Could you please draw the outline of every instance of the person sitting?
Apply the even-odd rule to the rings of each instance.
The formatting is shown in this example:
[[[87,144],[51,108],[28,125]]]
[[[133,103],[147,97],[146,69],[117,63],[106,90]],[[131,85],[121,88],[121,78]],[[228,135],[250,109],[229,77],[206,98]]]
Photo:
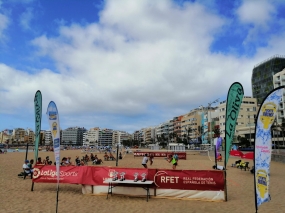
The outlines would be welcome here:
[[[28,164],[27,164],[31,171],[33,169],[33,165],[34,161],[32,158]]]
[[[218,157],[217,156],[217,161],[222,161],[222,155],[220,153]]]
[[[28,166],[29,160],[25,160],[23,166],[24,171],[26,174],[27,175],[31,175],[31,179],[33,174],[33,169],[32,169]]]
[[[36,163],[36,165],[40,164],[44,164],[43,163],[41,159],[41,157],[38,157],[38,159]]]
[[[116,160],[116,159],[112,154],[110,151],[110,155],[109,159],[112,160]]]
[[[91,161],[94,161],[95,159],[95,157],[92,152],[90,156]]]
[[[68,163],[66,163],[67,159],[66,157],[63,157],[61,163],[62,166],[68,166]]]
[[[109,154],[108,156],[107,152],[105,152],[104,159],[106,161],[110,160],[109,159]]]
[[[85,161],[88,162],[90,160],[88,155],[86,153],[85,157]]]
[[[80,161],[79,156],[76,156],[75,162],[77,166],[80,166]]]
[[[82,159],[80,162],[80,166],[84,166],[85,164],[84,160]]]
[[[65,162],[66,166],[71,166],[72,165],[71,161],[71,157],[68,157]]]

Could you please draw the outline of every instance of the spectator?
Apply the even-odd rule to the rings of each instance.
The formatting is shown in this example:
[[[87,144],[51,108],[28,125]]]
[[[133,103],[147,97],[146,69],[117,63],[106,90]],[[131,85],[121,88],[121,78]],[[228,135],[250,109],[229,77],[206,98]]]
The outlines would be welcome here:
[[[119,155],[119,159],[122,159],[122,153],[120,151]]]
[[[28,164],[27,164],[30,169],[33,169],[33,165],[34,161],[32,158]]]
[[[76,156],[75,162],[77,166],[80,166],[80,161],[79,156]]]
[[[112,154],[110,151],[110,158],[109,156],[110,160],[116,160],[116,159]]]
[[[108,156],[107,152],[105,152],[104,159],[106,161],[110,160],[109,159],[109,154]]]
[[[29,160],[25,160],[23,166],[24,171],[26,174],[30,174],[32,177],[33,171],[33,169],[32,169],[28,166]]]
[[[43,164],[42,159],[41,161],[41,157],[38,157],[38,159],[36,163],[37,164]]]

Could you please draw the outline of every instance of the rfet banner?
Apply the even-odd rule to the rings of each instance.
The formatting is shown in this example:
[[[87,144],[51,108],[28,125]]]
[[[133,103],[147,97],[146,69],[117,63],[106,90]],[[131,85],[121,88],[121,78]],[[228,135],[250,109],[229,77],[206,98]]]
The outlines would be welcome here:
[[[216,171],[194,170],[196,171],[188,170],[164,170],[158,169],[154,177],[154,182],[157,187],[161,189],[170,189],[191,190],[214,191],[220,191],[218,190],[224,191],[224,171]]]
[[[278,107],[283,95],[284,86],[277,88],[270,93],[264,100],[258,112],[258,116],[256,121],[255,134],[255,185],[256,211],[258,206],[265,202],[270,201],[269,188],[270,171],[271,153],[272,142],[271,137],[271,127],[275,119]]]
[[[134,152],[134,156],[137,157],[144,156],[146,153],[149,157],[150,154],[153,154],[155,158],[156,157],[168,157],[170,155],[174,156],[172,155],[177,154],[179,159],[187,160],[186,159],[186,152],[174,152],[176,153],[172,152]]]

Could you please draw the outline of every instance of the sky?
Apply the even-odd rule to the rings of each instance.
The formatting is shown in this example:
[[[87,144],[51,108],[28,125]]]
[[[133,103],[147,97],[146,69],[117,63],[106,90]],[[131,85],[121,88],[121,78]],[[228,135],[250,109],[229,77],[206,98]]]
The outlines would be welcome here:
[[[46,112],[49,102],[54,101],[58,107],[61,129],[75,126],[88,128],[97,127],[126,131],[130,133],[143,128],[156,126],[177,116],[185,114],[201,105],[206,106],[217,98],[221,101],[226,100],[228,90],[232,83],[241,82],[246,96],[252,96],[251,83],[251,76],[254,66],[275,55],[285,55],[285,0],[238,0],[234,1],[214,0],[104,0],[51,0],[47,1],[33,0],[0,0],[0,129],[28,128],[35,129],[34,98],[36,91],[40,90],[43,98],[42,107],[42,130],[49,130]]]

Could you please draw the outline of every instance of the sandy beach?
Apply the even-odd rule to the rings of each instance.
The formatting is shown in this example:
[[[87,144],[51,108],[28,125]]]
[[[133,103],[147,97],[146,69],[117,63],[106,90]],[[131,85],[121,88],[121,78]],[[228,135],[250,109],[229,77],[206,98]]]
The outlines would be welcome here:
[[[121,213],[125,212],[146,213],[150,212],[201,213],[205,212],[214,213],[228,213],[255,212],[254,196],[253,175],[248,171],[243,171],[229,166],[240,158],[231,157],[228,164],[227,174],[228,186],[228,202],[214,202],[187,200],[167,199],[159,199],[152,197],[149,202],[140,197],[113,196],[106,201],[106,196],[94,195],[82,195],[81,185],[65,184],[60,184],[58,208],[58,212],[63,213],[63,212],[76,213],[83,212],[87,213],[96,212],[104,213],[111,212]],[[25,181],[17,176],[22,170],[22,166],[25,158],[25,152],[15,152],[0,155],[0,185],[1,189],[0,196],[0,212],[11,213],[21,212],[44,213],[55,212],[56,208],[56,184],[38,183],[34,184],[34,191],[31,191],[32,180],[28,177]],[[285,204],[284,200],[285,194],[285,164],[275,162],[271,162],[271,167],[270,192],[272,200],[261,205],[258,211],[260,213],[281,213],[285,212]],[[180,160],[177,169],[200,170],[212,170],[213,162],[209,160],[208,156],[200,155],[199,152],[187,152],[187,160]],[[141,163],[143,157],[134,157],[132,153],[125,155],[123,159],[119,161],[119,167],[142,168]],[[170,169],[172,165],[162,158],[154,158],[154,164],[148,168],[161,168]],[[82,150],[65,150],[61,152],[61,157],[71,157],[73,163],[76,155],[83,156]],[[40,151],[38,155],[44,159],[47,155],[54,162],[54,156],[53,152],[46,152]],[[104,161],[103,166],[116,166],[116,161]],[[34,154],[33,152],[28,152],[28,159],[32,159]],[[103,153],[95,153],[103,160]],[[252,160],[248,160],[251,168],[253,164]]]

